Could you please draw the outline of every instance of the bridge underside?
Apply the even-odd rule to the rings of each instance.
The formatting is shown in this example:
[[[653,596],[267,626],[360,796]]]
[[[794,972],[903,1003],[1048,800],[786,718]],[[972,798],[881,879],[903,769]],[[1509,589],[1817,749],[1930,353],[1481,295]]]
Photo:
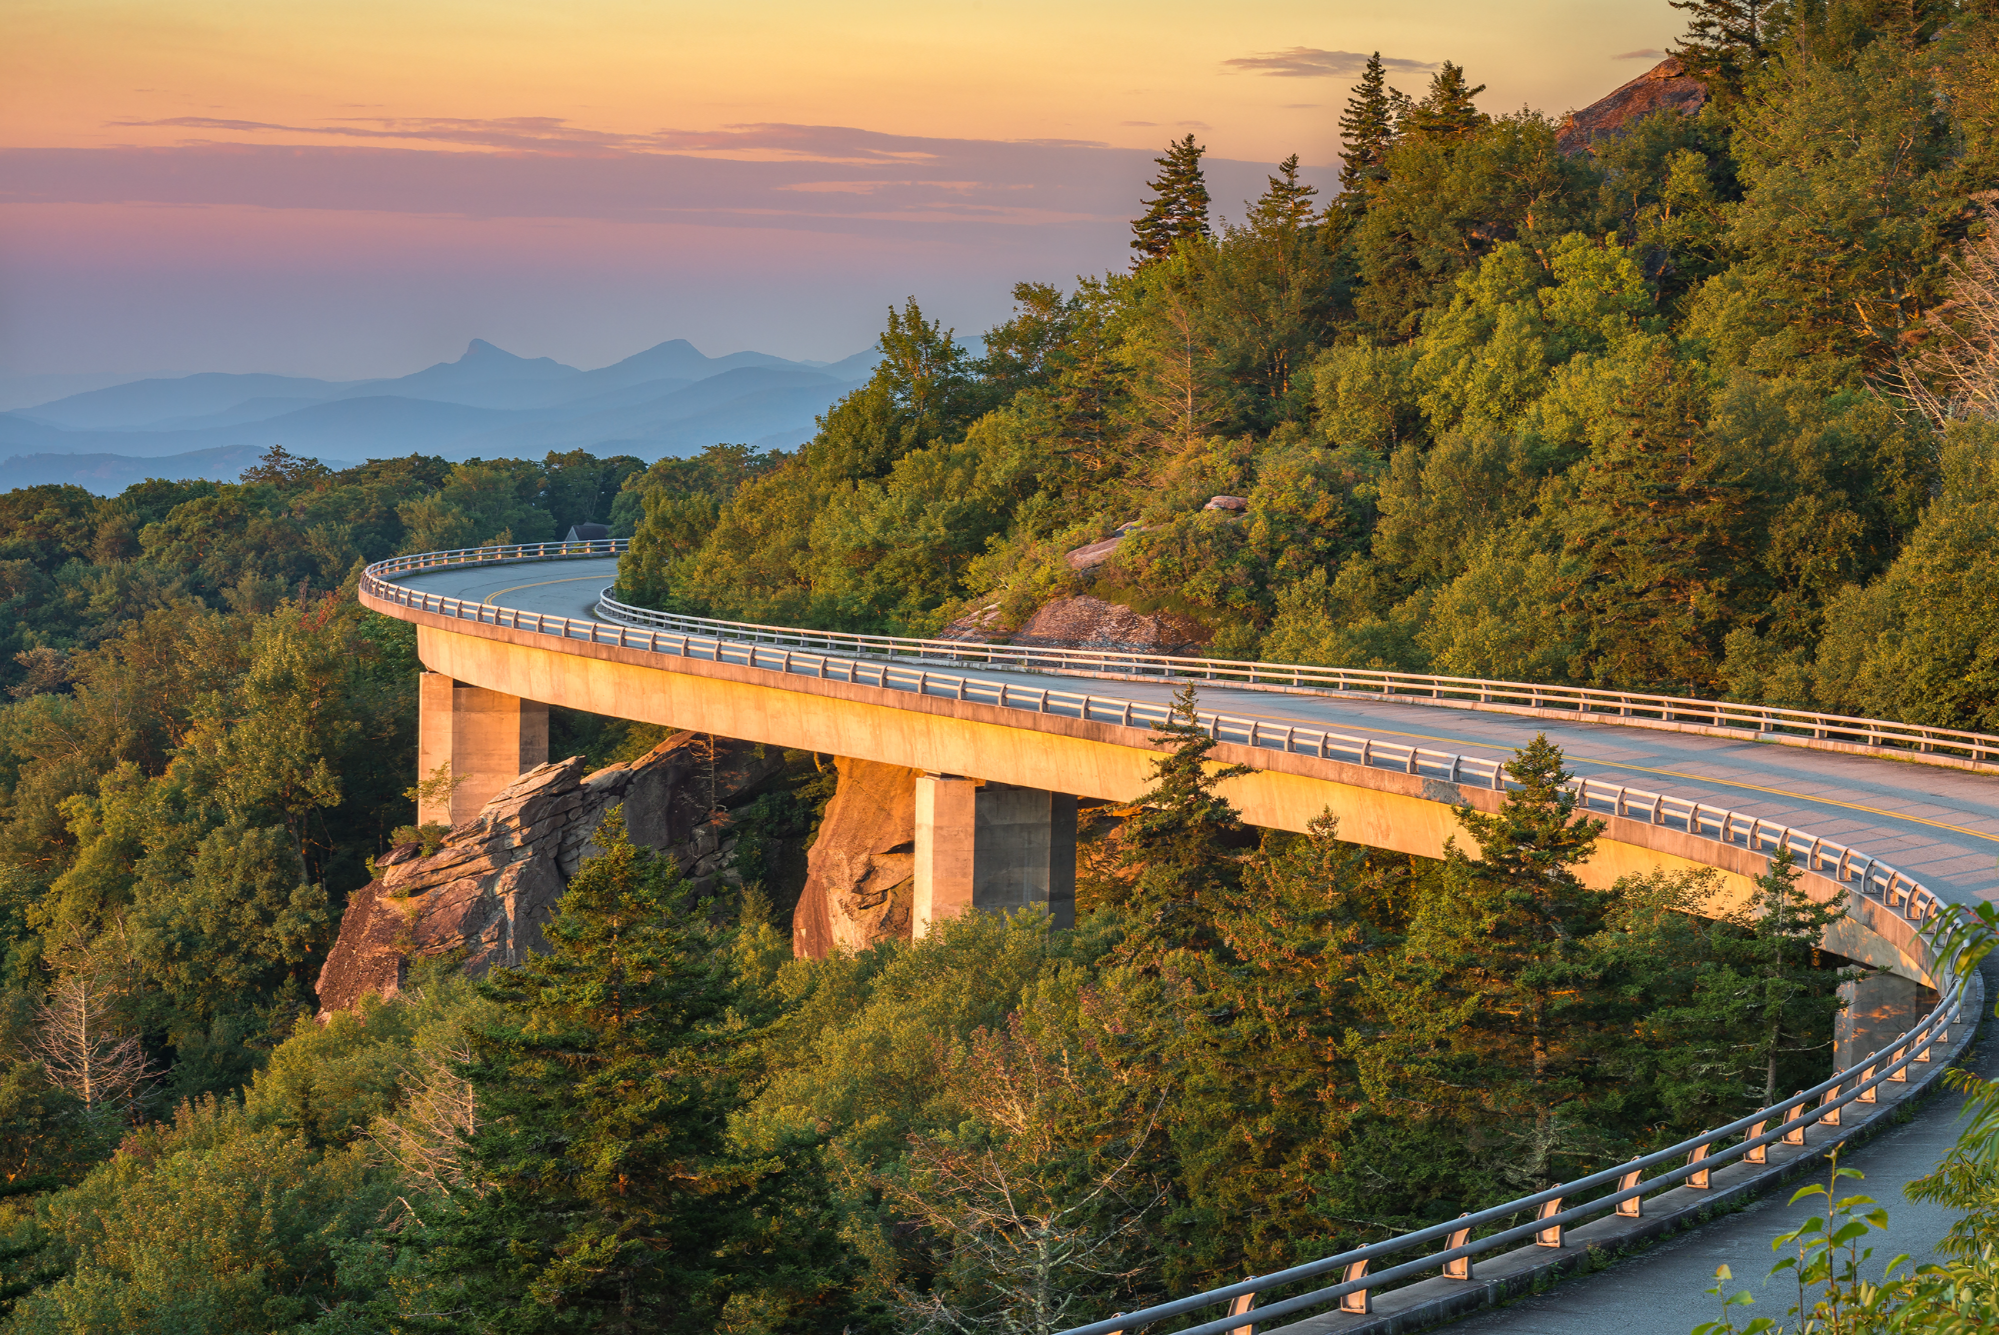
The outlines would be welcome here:
[[[661,660],[640,650],[574,642],[548,649],[545,636],[397,610],[418,625],[419,655],[427,668],[456,682],[530,701],[830,755],[845,756],[1042,792],[1130,803],[1147,791],[1158,752],[1149,729],[795,676],[700,660]],[[1335,760],[1221,743],[1213,753],[1217,763],[1251,765],[1255,773],[1228,781],[1224,791],[1251,825],[1300,832],[1325,810],[1337,817],[1343,839],[1434,859],[1460,830],[1452,806],[1498,809],[1499,792]],[[1714,867],[1721,878],[1717,912],[1742,905],[1770,861],[1766,855],[1629,818],[1612,818],[1582,876],[1602,889],[1630,873]],[[1827,936],[1828,950],[1929,985],[1922,944],[1908,924],[1871,901],[1853,898],[1854,913]],[[1806,886],[1821,899],[1845,898],[1846,888],[1828,877],[1807,873]]]

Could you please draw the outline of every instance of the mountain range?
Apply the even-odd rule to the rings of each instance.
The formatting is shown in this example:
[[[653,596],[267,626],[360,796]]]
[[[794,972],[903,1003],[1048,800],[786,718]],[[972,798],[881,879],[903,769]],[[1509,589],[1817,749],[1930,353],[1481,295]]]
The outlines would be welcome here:
[[[106,494],[147,477],[232,479],[274,443],[337,468],[368,459],[424,452],[449,458],[537,457],[552,450],[584,449],[596,455],[629,454],[648,460],[692,454],[712,444],[743,442],[762,448],[792,448],[812,436],[815,418],[870,375],[880,355],[872,350],[832,363],[798,362],[754,351],[709,358],[684,339],[667,341],[609,366],[586,371],[546,358],[522,358],[476,338],[461,357],[397,378],[342,382],[276,375],[211,373],[130,381],[0,414],[0,486],[69,481]]]

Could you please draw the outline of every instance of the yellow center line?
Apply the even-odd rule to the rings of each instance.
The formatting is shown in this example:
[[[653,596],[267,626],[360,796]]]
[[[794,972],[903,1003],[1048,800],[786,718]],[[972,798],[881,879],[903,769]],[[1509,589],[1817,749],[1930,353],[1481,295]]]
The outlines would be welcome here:
[[[543,581],[527,583],[498,590],[482,599],[482,605],[492,605],[495,599],[506,594],[524,589],[574,582],[590,582],[603,579],[602,573],[597,575]]]
[[[1999,844],[1999,836],[1959,825],[1845,800],[1813,795],[1741,781],[1598,759],[1586,755],[1570,754],[1565,758],[1602,767],[1663,776],[1784,797],[1803,802],[1841,808],[1901,821],[1907,821],[1966,835]],[[1500,743],[1367,727],[1367,733],[1499,750],[1511,749]],[[1254,715],[1273,722],[1296,723],[1300,720],[1268,715]]]

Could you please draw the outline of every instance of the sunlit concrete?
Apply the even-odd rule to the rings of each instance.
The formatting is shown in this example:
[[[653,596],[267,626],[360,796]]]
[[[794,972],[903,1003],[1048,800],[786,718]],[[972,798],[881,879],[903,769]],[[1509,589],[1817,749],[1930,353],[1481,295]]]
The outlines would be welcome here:
[[[1009,912],[1032,906],[1045,910],[1056,927],[1073,926],[1076,840],[1076,798],[1071,794],[997,784],[957,776],[926,774],[917,778],[915,794],[913,935],[923,937],[933,923],[970,911]]]
[[[426,671],[419,683],[419,822],[452,825],[474,818],[488,801],[525,771],[548,761],[548,703],[468,684],[441,672]]]

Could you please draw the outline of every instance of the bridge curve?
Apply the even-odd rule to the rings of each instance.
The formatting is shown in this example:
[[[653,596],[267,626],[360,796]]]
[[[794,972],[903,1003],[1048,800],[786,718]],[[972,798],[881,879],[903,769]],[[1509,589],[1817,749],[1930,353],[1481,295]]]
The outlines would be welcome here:
[[[1923,938],[1946,906],[1994,897],[1999,839],[1999,738],[1780,710],[1447,678],[858,636],[669,616],[623,605],[608,595],[622,541],[423,553],[370,567],[359,589],[364,605],[416,624],[421,661],[452,680],[530,700],[761,742],[1123,802],[1145,791],[1157,752],[1151,731],[1180,685],[1194,680],[1219,763],[1252,767],[1225,790],[1251,824],[1294,830],[1331,808],[1345,839],[1432,857],[1455,830],[1454,804],[1496,810],[1504,792],[1503,763],[1539,731],[1563,748],[1587,807],[1608,825],[1584,879],[1599,886],[1652,866],[1717,868],[1730,898],[1740,900],[1782,846],[1792,848],[1813,894],[1851,907],[1828,948],[1938,990],[1923,1048],[1968,1039],[1969,1028],[1948,1023],[1964,987]],[[1917,1055],[1906,1042],[1893,1058],[1841,1074],[1811,1097],[1872,1102],[1866,1090],[1900,1088]],[[1826,1115],[1815,1103],[1764,1116],[1766,1142]],[[1322,1306],[1368,1287],[1352,1274],[1314,1296]],[[1237,1286],[1170,1305],[1179,1311],[1238,1299]],[[1689,1167],[1632,1190],[1671,1189],[1695,1171]],[[1756,1149],[1746,1140],[1721,1153],[1747,1159]],[[1368,1328],[1335,1318],[1324,1330]],[[1746,1122],[1702,1145],[1748,1131]]]

